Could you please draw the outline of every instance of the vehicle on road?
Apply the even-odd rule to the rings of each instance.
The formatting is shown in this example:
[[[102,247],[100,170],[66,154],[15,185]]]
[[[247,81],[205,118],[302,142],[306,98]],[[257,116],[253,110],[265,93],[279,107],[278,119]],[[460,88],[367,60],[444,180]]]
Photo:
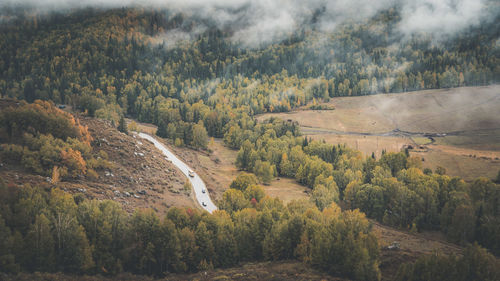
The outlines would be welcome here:
[[[197,175],[193,169],[179,159],[172,153],[160,142],[150,135],[143,133],[139,133],[138,136],[147,140],[153,143],[162,153],[165,160],[170,161],[188,178],[193,188],[197,201],[203,209],[211,213],[216,210],[217,210],[217,206],[212,202],[209,195],[209,191],[205,185],[202,179]],[[170,165],[166,165],[170,167],[165,167],[166,171],[171,171]],[[127,195],[132,197],[132,194]],[[148,196],[146,195],[141,195],[142,196]],[[141,193],[136,192],[137,194]]]
[[[387,249],[390,250],[399,250],[400,248],[400,243],[396,241],[394,241],[391,245],[387,246]]]

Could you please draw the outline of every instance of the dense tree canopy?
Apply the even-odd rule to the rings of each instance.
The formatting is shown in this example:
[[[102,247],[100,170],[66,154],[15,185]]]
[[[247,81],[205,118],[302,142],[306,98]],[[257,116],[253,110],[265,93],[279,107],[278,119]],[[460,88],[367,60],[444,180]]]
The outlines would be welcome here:
[[[249,49],[230,41],[231,30],[220,30],[206,22],[173,12],[132,9],[99,10],[85,9],[66,14],[58,13],[30,16],[18,10],[15,18],[0,24],[0,95],[33,101],[39,99],[69,104],[93,116],[110,119],[117,123],[124,113],[141,120],[159,125],[158,135],[195,147],[204,147],[204,133],[197,124],[204,126],[208,136],[221,137],[230,129],[229,121],[260,113],[288,111],[293,108],[333,97],[488,84],[497,82],[500,76],[498,43],[499,21],[492,21],[437,43],[431,35],[420,34],[405,40],[392,29],[400,19],[398,8],[381,12],[367,22],[345,23],[326,35],[314,30],[298,30],[284,41],[254,49]],[[161,39],[166,32],[178,30],[188,33],[200,26],[206,26],[206,30],[189,41],[167,47]]]
[[[69,105],[87,115],[112,120],[126,132],[124,115],[158,125],[157,135],[175,140],[175,145],[206,149],[208,137],[222,137],[227,146],[238,150],[236,166],[247,172],[237,178],[218,203],[220,210],[211,215],[190,209],[171,208],[163,219],[150,210],[127,215],[117,204],[110,201],[75,200],[70,194],[40,186],[17,186],[0,182],[0,270],[5,272],[34,271],[114,274],[122,271],[159,276],[169,272],[187,272],[234,265],[243,261],[297,259],[335,275],[341,275],[357,280],[379,280],[378,245],[365,216],[402,228],[439,229],[456,243],[477,242],[498,255],[500,251],[500,187],[490,180],[481,178],[471,183],[445,175],[445,170],[422,172],[418,160],[401,153],[385,153],[380,159],[364,158],[361,153],[342,145],[333,145],[301,137],[297,124],[273,119],[259,123],[252,117],[259,113],[289,111],[303,105],[315,105],[332,97],[362,95],[497,83],[500,76],[498,39],[500,30],[498,18],[440,42],[426,33],[402,39],[392,28],[400,19],[398,8],[382,11],[366,22],[348,22],[327,34],[314,30],[299,30],[280,42],[251,50],[229,40],[232,29],[223,30],[178,13],[125,8],[110,10],[83,9],[65,14],[58,12],[42,16],[16,11],[15,17],[0,24],[0,96],[35,102],[0,112],[1,157],[32,171],[55,179],[91,176],[94,170],[109,165],[104,157],[94,157],[90,144],[92,138],[76,119],[54,107],[53,103]],[[400,271],[401,280],[417,280],[421,269],[432,272],[442,263],[451,272],[463,263],[485,261],[487,268],[464,268],[465,276],[480,276],[489,269],[492,258],[474,246],[460,259],[428,258]],[[267,184],[276,176],[289,177],[312,189],[310,201],[296,201],[285,206],[281,200],[266,197],[258,183]],[[192,39],[170,47],[159,40],[166,32],[179,29],[189,33],[203,23],[208,27]],[[341,201],[351,210],[341,212],[336,203]]]
[[[386,224],[409,229],[432,230],[439,229],[445,233],[451,241],[462,244],[475,241],[488,248],[495,254],[499,254],[500,232],[500,185],[494,183],[491,179],[479,178],[469,184],[457,177],[452,178],[442,173],[425,173],[419,168],[421,159],[407,156],[404,152],[394,153],[384,153],[379,160],[369,157],[363,158],[360,152],[341,145],[334,145],[301,137],[294,123],[277,119],[270,119],[261,123],[248,125],[245,130],[238,125],[233,125],[223,139],[228,146],[235,147],[240,146],[236,161],[237,166],[244,170],[253,171],[265,185],[274,174],[263,175],[263,170],[276,170],[276,175],[295,178],[298,182],[312,189],[311,200],[321,210],[333,202],[343,200],[347,207],[365,212],[368,216]],[[247,174],[243,173],[236,178],[230,187],[244,191],[244,187],[255,183],[255,179]]]
[[[160,276],[170,272],[189,272],[217,267],[226,267],[235,265],[242,261],[276,260],[296,258],[337,275],[347,276],[355,280],[379,280],[380,274],[378,267],[378,243],[365,216],[357,211],[342,212],[335,203],[325,207],[322,212],[313,206],[299,210],[292,204],[285,206],[281,200],[262,196],[264,191],[248,187],[244,193],[235,189],[229,189],[220,203],[221,210],[211,215],[197,210],[171,208],[162,220],[153,210],[138,210],[130,215],[126,214],[118,203],[110,201],[84,200],[77,203],[72,195],[57,189],[49,191],[41,187],[7,185],[0,181],[0,250],[0,271],[14,273],[20,270],[54,272],[115,274],[122,272]]]

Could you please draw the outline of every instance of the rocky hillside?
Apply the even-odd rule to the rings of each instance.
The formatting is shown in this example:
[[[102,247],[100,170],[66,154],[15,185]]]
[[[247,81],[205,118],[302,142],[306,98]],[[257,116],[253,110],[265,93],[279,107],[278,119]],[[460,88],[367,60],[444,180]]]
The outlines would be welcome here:
[[[9,163],[8,159],[0,159],[0,177],[7,183],[41,185],[51,188],[57,187],[74,194],[79,194],[87,198],[110,199],[121,203],[127,211],[131,212],[136,208],[153,208],[161,213],[171,206],[181,206],[196,207],[191,191],[184,190],[185,177],[174,165],[163,158],[154,145],[131,134],[127,135],[120,132],[107,121],[89,117],[77,116],[83,126],[87,126],[93,140],[91,144],[93,153],[107,158],[110,165],[102,169],[96,169],[96,175],[79,176],[73,179],[66,179],[56,183],[52,183],[51,178],[31,173],[19,165]],[[0,108],[18,105],[12,100],[2,100]]]

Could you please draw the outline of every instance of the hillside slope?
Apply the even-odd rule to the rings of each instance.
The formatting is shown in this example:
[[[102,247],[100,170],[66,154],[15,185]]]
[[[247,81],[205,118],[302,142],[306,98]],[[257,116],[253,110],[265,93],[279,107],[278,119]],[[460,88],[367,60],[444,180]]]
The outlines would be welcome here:
[[[7,163],[0,158],[0,176],[6,183],[41,185],[52,188],[57,187],[74,194],[80,193],[87,198],[110,199],[121,203],[126,211],[132,212],[136,208],[153,208],[161,213],[171,206],[178,206],[195,207],[196,205],[189,191],[184,191],[185,176],[171,163],[165,160],[153,144],[139,139],[134,136],[121,133],[107,121],[81,116],[77,116],[83,126],[87,126],[94,140],[91,144],[93,152],[105,151],[112,166],[108,169],[97,170],[98,177],[87,176],[70,179],[53,184],[49,178],[33,174],[19,166]],[[17,104],[11,100],[1,100],[2,108]]]

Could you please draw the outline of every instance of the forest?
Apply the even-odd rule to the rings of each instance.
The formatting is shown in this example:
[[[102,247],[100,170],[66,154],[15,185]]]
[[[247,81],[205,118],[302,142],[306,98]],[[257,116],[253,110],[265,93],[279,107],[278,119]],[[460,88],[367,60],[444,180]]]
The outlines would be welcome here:
[[[213,215],[194,209],[171,208],[162,219],[153,210],[139,210],[128,216],[117,202],[90,200],[48,187],[17,186],[1,183],[0,244],[0,263],[2,271],[15,273],[21,270],[31,272],[37,271],[50,272],[115,274],[126,271],[138,274],[161,276],[170,272],[186,272],[232,266],[244,261],[277,260],[296,258],[332,273],[347,276],[355,280],[377,280],[381,277],[377,264],[379,250],[377,240],[371,232],[369,223],[364,214],[356,210],[342,212],[336,204],[332,204],[321,211],[307,202],[295,202],[286,206],[277,198],[262,197],[256,200],[252,193],[259,191],[248,188],[246,192],[252,199],[245,202],[248,207],[217,211]],[[226,204],[236,204],[228,199]]]
[[[320,210],[333,202],[342,202],[352,209],[359,209],[370,217],[386,224],[416,230],[442,230],[452,242],[461,244],[476,241],[496,254],[500,254],[500,223],[500,186],[490,179],[479,178],[469,184],[457,177],[452,178],[446,175],[443,168],[434,170],[422,170],[421,158],[410,157],[405,152],[395,153],[384,153],[378,161],[372,157],[363,158],[360,152],[341,145],[332,145],[298,136],[297,127],[292,123],[271,118],[267,123],[260,123],[245,130],[237,126],[231,127],[224,139],[229,146],[240,147],[236,164],[240,168],[254,173],[264,185],[275,176],[294,177],[300,183],[312,189],[311,200]],[[237,196],[227,197],[236,200]],[[230,188],[227,192],[233,192]]]
[[[400,40],[391,27],[401,19],[396,8],[381,12],[367,22],[345,24],[334,32],[325,35],[315,30],[299,30],[282,42],[257,49],[246,48],[229,40],[230,31],[219,30],[216,26],[210,26],[193,40],[169,47],[162,41],[158,42],[162,35],[171,30],[190,32],[203,23],[182,14],[138,9],[122,9],[102,10],[89,8],[66,14],[55,12],[45,16],[33,16],[14,10],[16,18],[0,25],[0,95],[33,101],[39,99],[68,104],[90,115],[116,121],[124,114],[160,126],[159,135],[176,140],[178,144],[198,147],[201,142],[193,141],[193,132],[205,129],[208,136],[223,137],[229,121],[243,115],[252,116],[259,113],[288,111],[293,108],[333,97],[491,84],[497,82],[500,76],[498,39],[500,27],[498,19],[474,28],[438,44],[434,43],[431,35],[419,35],[407,40]],[[370,26],[379,26],[375,33]]]
[[[243,262],[296,259],[331,274],[358,280],[380,280],[379,247],[368,218],[393,226],[413,231],[440,230],[452,242],[468,246],[462,257],[426,256],[399,269],[398,280],[421,280],[422,272],[442,271],[446,275],[493,281],[499,274],[495,256],[500,255],[500,183],[483,177],[470,182],[446,175],[445,169],[422,169],[421,159],[409,156],[408,152],[385,153],[378,159],[363,156],[360,152],[343,145],[333,145],[303,137],[296,123],[274,119],[258,123],[254,116],[261,113],[283,112],[340,96],[352,96],[499,83],[500,73],[499,20],[494,20],[438,43],[430,35],[422,34],[403,41],[391,27],[401,19],[398,9],[382,11],[365,23],[348,22],[326,36],[316,29],[299,30],[283,41],[256,49],[246,48],[229,40],[232,31],[210,26],[192,39],[174,46],[168,46],[157,39],[170,30],[190,32],[203,23],[181,13],[126,8],[104,10],[88,8],[74,11],[68,14],[55,12],[42,16],[12,10],[16,17],[0,24],[0,97],[22,100],[19,106],[0,111],[0,157],[31,172],[59,181],[97,177],[96,170],[108,167],[107,155],[92,152],[92,137],[73,115],[56,108],[55,104],[64,104],[85,115],[110,120],[124,130],[124,116],[159,126],[156,135],[173,140],[173,144],[202,150],[207,148],[208,137],[222,138],[226,146],[238,150],[236,166],[243,171],[234,181],[217,204],[220,210],[212,214],[189,208],[171,208],[165,215],[141,209],[128,215],[117,202],[92,200],[45,186],[17,185],[0,181],[0,271],[10,273],[35,271],[112,275],[122,272],[160,276],[176,272],[189,272],[237,265]],[[285,204],[279,199],[267,197],[259,184],[265,185],[277,176],[292,178],[311,189],[310,199]],[[449,275],[462,269],[464,274]]]
[[[295,123],[273,119],[262,123],[248,122],[245,130],[234,124],[223,139],[228,146],[239,147],[236,166],[251,173],[242,173],[235,179],[217,204],[220,210],[212,214],[189,208],[171,208],[164,216],[152,210],[140,210],[128,215],[117,202],[86,199],[82,194],[72,195],[61,190],[52,188],[50,182],[40,186],[22,185],[0,182],[0,231],[2,238],[0,263],[4,272],[34,271],[113,275],[124,272],[161,276],[169,273],[190,272],[237,265],[242,262],[296,259],[327,272],[357,280],[380,280],[379,245],[366,216],[387,224],[413,230],[442,230],[452,242],[465,245],[474,241],[498,255],[499,247],[499,217],[500,185],[482,177],[471,183],[444,175],[444,169],[422,171],[420,159],[403,153],[385,153],[378,161],[372,157],[363,158],[360,152],[341,145],[332,145],[302,137]],[[36,101],[32,104],[22,103],[17,107],[2,111],[0,125],[6,136],[23,135],[15,140],[7,138],[0,155],[3,159],[21,159],[17,164],[35,173],[46,174],[52,172],[52,180],[60,176],[90,177],[89,171],[109,164],[103,155],[92,155],[88,142],[92,140],[86,129],[69,114],[58,109],[50,102]],[[267,197],[261,185],[276,176],[295,177],[298,182],[312,189],[310,200],[293,201],[286,205],[280,199]],[[420,262],[432,267],[435,260],[424,258],[413,267],[409,265],[400,269],[401,280],[419,275],[417,269],[432,272],[432,268],[420,269]],[[471,259],[486,259],[495,267],[496,258],[476,244],[471,252]],[[462,261],[444,256],[435,262],[449,264],[450,273]],[[488,267],[470,268],[472,274],[486,274],[492,270]],[[349,210],[342,211],[338,204],[346,205]],[[72,150],[72,159],[65,156]]]

